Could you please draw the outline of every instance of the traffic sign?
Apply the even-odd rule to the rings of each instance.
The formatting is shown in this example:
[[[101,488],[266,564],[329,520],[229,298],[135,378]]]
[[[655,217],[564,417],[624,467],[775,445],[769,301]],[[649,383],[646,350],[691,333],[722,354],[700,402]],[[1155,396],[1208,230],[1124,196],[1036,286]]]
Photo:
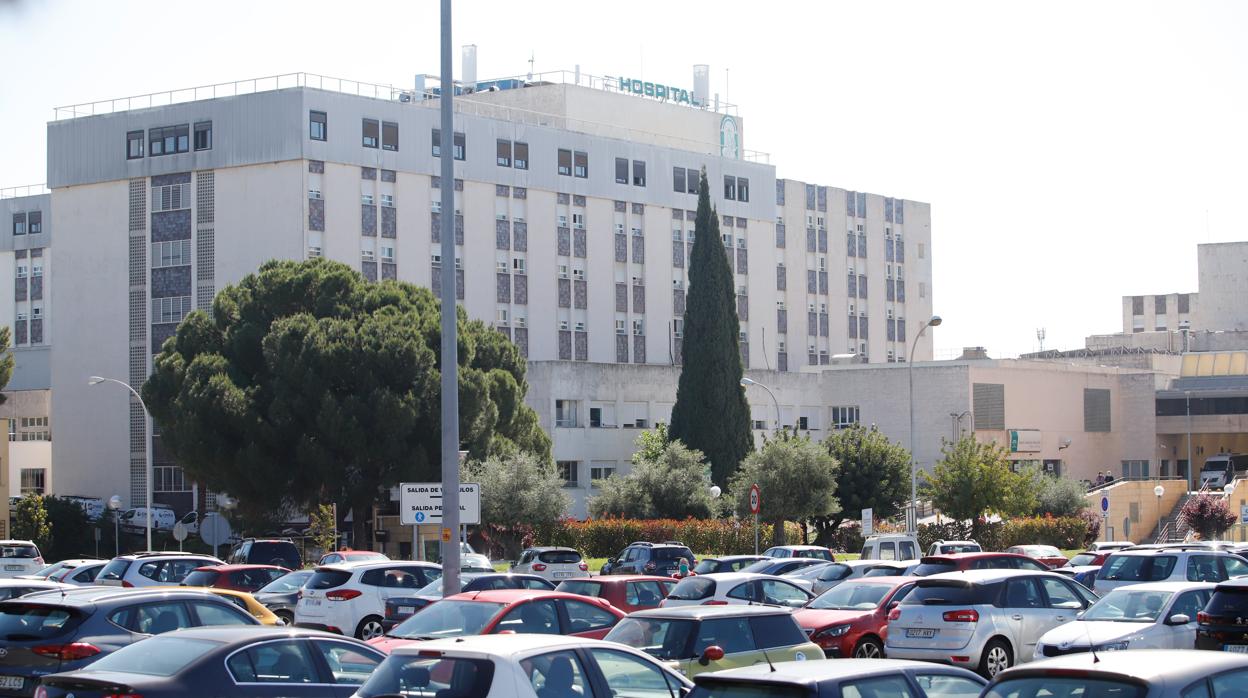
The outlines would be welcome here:
[[[452,532],[450,528],[443,527],[441,530],[441,541],[444,543],[449,543],[453,541]]]
[[[864,537],[873,535],[873,508],[864,508],[861,513],[861,533]]]
[[[428,524],[439,524],[443,523],[441,483],[400,483],[400,507],[401,523],[405,525]],[[480,524],[480,487],[478,483],[460,483],[460,524]]]
[[[227,543],[232,533],[229,523],[225,518],[216,513],[208,513],[201,520],[199,536],[207,544],[215,547]]]
[[[1100,504],[1102,512],[1108,512],[1109,506],[1109,500],[1107,496],[1102,496]]]
[[[749,496],[749,508],[751,513],[758,514],[761,508],[761,494],[759,486],[757,484],[753,484],[750,489]]]
[[[172,537],[180,543],[186,540],[188,533],[187,527],[183,522],[179,521],[174,526],[172,530]]]

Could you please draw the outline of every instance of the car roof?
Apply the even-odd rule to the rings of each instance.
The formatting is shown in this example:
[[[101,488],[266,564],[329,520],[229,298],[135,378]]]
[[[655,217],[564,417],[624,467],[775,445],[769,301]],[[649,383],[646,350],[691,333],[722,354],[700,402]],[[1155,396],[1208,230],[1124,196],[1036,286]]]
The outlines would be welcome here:
[[[709,606],[697,605],[646,609],[633,612],[628,617],[645,618],[686,619],[699,620],[710,618],[770,615],[791,615],[792,609],[781,607],[757,605],[731,605]]]
[[[828,551],[828,548],[823,546],[807,545],[783,545],[779,546],[773,546],[767,550],[785,549],[786,550],[817,550]]]
[[[516,634],[497,634],[468,636],[451,639],[441,639],[395,647],[391,651],[391,655],[412,656],[425,652],[442,651],[471,653],[476,652],[505,656],[529,650],[579,648],[594,646],[620,647],[620,645],[582,637],[531,633],[518,633]]]
[[[716,582],[733,583],[756,579],[768,579],[785,581],[791,583],[791,580],[787,580],[780,576],[758,573],[736,572],[723,572],[721,573],[710,573],[693,577],[688,577],[685,579],[709,579]]]
[[[129,601],[150,598],[202,598],[216,595],[204,588],[192,587],[146,587],[128,588],[109,586],[78,586],[72,588],[41,591],[2,603],[24,602],[49,603],[79,607],[83,607],[116,600]]]
[[[1244,589],[1248,589],[1248,577],[1242,577],[1238,578],[1230,579],[1219,583],[1216,586],[1217,589],[1231,589],[1235,590]]]
[[[292,626],[239,625],[229,626],[203,626],[184,628],[170,634],[182,638],[209,640],[226,643],[243,642],[291,637],[321,637],[356,644],[355,640],[334,633]]]
[[[920,578],[920,580],[951,581],[962,581],[968,584],[983,584],[992,583],[1015,577],[1038,575],[1065,579],[1069,578],[1059,574],[1037,570],[999,569],[978,569],[939,573],[931,576]]]
[[[1219,555],[1236,555],[1231,551],[1199,544],[1190,544],[1186,545],[1152,546],[1148,547],[1140,546],[1110,551],[1112,556],[1136,556],[1170,554],[1188,552]]]
[[[1016,677],[1033,676],[1045,676],[1053,670],[1081,670],[1091,678],[1101,675],[1128,677],[1149,682],[1164,681],[1166,685],[1183,687],[1187,682],[1227,669],[1248,667],[1248,656],[1227,652],[1140,649],[1126,652],[1076,653],[1035,661],[1012,668],[998,675],[993,684]]]
[[[42,579],[30,579],[6,578],[0,580],[0,587],[19,587],[40,586],[44,587],[48,590],[62,588],[78,588],[74,585],[64,584],[59,582],[55,582]]]
[[[860,583],[889,585],[896,586],[910,582],[914,582],[920,579],[924,579],[923,577],[905,576],[878,576],[874,577],[868,576],[854,578],[845,580],[842,584],[856,584]]]
[[[226,572],[256,569],[288,569],[279,565],[259,564],[243,564],[230,564],[201,566],[194,571],[205,570],[210,570],[222,572]]]
[[[746,559],[757,560],[767,559],[766,556],[760,555],[726,555],[724,556],[708,556],[703,558],[703,561],[718,561],[722,562]]]
[[[756,679],[762,681],[815,685],[824,681],[880,675],[892,675],[905,669],[920,669],[925,671],[944,669],[938,673],[953,674],[963,674],[966,670],[924,662],[893,659],[856,659],[852,661],[792,661],[755,664],[751,666],[714,672],[696,677],[695,682],[700,683],[728,679]]]
[[[539,546],[529,548],[526,550],[537,552],[560,551],[580,552],[574,548],[563,546]],[[660,544],[652,544],[652,547],[656,547]]]
[[[557,599],[569,599],[584,601],[589,598],[581,595],[551,590],[521,589],[499,589],[495,590],[487,590],[464,592],[449,597],[450,600],[476,601],[509,604],[538,599],[548,598]]]
[[[35,543],[29,540],[9,539],[0,540],[0,545],[28,545],[37,547]]]
[[[925,563],[929,561],[955,561],[976,559],[999,558],[1025,558],[1025,556],[1014,553],[981,551],[977,552],[947,553],[924,556],[919,561]]]
[[[362,570],[367,571],[372,569],[399,566],[412,566],[441,570],[441,565],[425,561],[383,560],[366,559],[357,561],[346,560],[316,567],[316,571],[326,570],[352,573]]]
[[[939,540],[934,542],[935,544],[946,545],[979,545],[979,543],[975,541],[971,540]]]
[[[1172,581],[1163,581],[1159,582],[1149,582],[1133,584],[1117,587],[1112,591],[1154,591],[1179,592],[1196,589],[1213,589],[1217,584],[1210,582]]]
[[[608,575],[599,577],[565,580],[566,581],[587,582],[607,584],[621,584],[629,582],[644,581],[662,581],[669,582],[678,581],[671,577],[648,575]]]

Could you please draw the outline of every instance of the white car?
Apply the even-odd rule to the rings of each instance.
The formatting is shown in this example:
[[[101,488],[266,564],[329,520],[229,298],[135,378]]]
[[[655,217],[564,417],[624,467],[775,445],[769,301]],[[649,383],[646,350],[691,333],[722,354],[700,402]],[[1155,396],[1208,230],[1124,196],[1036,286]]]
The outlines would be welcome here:
[[[584,638],[542,634],[510,634],[474,636],[425,642],[395,649],[357,690],[352,698],[380,698],[384,696],[472,696],[476,698],[533,698],[604,695],[626,697],[667,697],[688,695],[694,684],[646,653],[620,644]]]
[[[415,595],[418,590],[442,576],[441,566],[434,563],[388,560],[320,566],[302,586],[294,612],[294,625],[354,636],[363,641],[384,635],[383,620],[386,600],[391,597]]]
[[[104,560],[89,560],[85,561],[75,561],[81,563],[68,565],[58,572],[49,577],[48,581],[54,581],[76,586],[83,586],[94,585],[98,575],[109,562]]]
[[[1087,550],[1091,552],[1100,552],[1120,550],[1127,548],[1134,547],[1135,543],[1128,541],[1097,541],[1088,546]]]
[[[2,579],[0,583],[0,602],[37,592],[59,589],[73,589],[75,586],[42,580],[20,579]]]
[[[148,552],[120,556],[109,561],[97,575],[94,584],[108,586],[137,587],[179,584],[184,578],[197,568],[224,564],[221,560],[207,555],[171,552]]]
[[[1216,585],[1211,583],[1173,582],[1158,582],[1118,587],[1099,600],[1076,619],[1045,633],[1037,643],[1033,659],[1040,659],[1079,652],[1136,649],[1193,649],[1196,640],[1197,615],[1208,602]]]
[[[829,563],[824,565],[808,567],[781,575],[785,579],[791,581],[817,596],[845,581],[862,577],[872,570],[886,565],[878,560],[851,560],[849,561]],[[889,571],[894,572],[895,568],[889,565]]]
[[[460,551],[460,563],[461,571],[466,572],[493,572],[494,569],[488,557],[478,553],[466,542],[461,542]]]
[[[796,608],[802,607],[814,597],[809,591],[783,577],[751,573],[736,572],[732,573],[715,573],[688,577],[679,581],[659,606],[665,608],[700,605],[769,605]]]
[[[1233,577],[1248,575],[1248,561],[1238,555],[1198,544],[1130,549],[1115,552],[1106,558],[1092,583],[1093,590],[1102,597],[1117,587],[1147,582],[1176,581],[1203,582],[1221,582]]]
[[[33,541],[25,540],[0,540],[0,578],[10,578],[25,575],[33,574],[46,567],[43,558],[37,546]]]
[[[580,552],[572,548],[562,547],[533,547],[525,550],[515,564],[511,566],[510,572],[520,574],[534,574],[555,583],[569,579],[590,577],[588,566]]]
[[[73,568],[85,563],[92,562],[106,562],[102,560],[92,559],[67,559],[44,567],[36,572],[30,574],[18,575],[16,579],[25,579],[30,580],[34,579],[60,581],[55,578],[69,568]]]

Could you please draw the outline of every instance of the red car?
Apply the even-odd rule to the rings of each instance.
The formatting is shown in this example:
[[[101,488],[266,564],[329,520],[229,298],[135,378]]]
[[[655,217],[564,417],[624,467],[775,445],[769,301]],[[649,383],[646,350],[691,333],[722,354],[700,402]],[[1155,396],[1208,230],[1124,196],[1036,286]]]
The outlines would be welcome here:
[[[954,553],[921,557],[918,566],[909,574],[913,576],[928,576],[939,573],[977,569],[1020,569],[1030,571],[1049,571],[1049,567],[1027,556],[1005,552],[980,552],[976,553]]]
[[[252,593],[291,571],[281,566],[252,564],[230,564],[226,565],[198,567],[186,576],[180,584],[182,586],[209,587]]]
[[[616,575],[583,579],[565,580],[556,587],[557,591],[606,600],[613,606],[627,614],[639,610],[657,608],[678,581],[669,577],[641,575]]]
[[[1005,552],[1023,555],[1038,561],[1050,569],[1061,567],[1068,564],[1069,560],[1060,550],[1053,546],[1045,545],[1019,545],[1007,548]]]
[[[1076,567],[1081,566],[1093,566],[1102,565],[1107,557],[1112,554],[1116,550],[1106,550],[1100,551],[1090,550],[1076,554],[1069,562],[1062,566]]]
[[[343,549],[327,553],[318,561],[317,566],[322,566],[347,562],[374,561],[384,561],[389,559],[388,555],[375,551]]]
[[[806,607],[795,612],[794,618],[811,639],[822,648],[827,658],[883,658],[886,636],[888,611],[911,591],[916,580],[912,577],[874,577],[848,580],[829,590],[809,603]]]
[[[626,615],[605,600],[557,591],[508,589],[460,593],[431,604],[395,627],[387,635],[368,641],[377,649],[388,654],[394,649],[425,640],[502,633],[529,633],[566,635],[600,639]]]

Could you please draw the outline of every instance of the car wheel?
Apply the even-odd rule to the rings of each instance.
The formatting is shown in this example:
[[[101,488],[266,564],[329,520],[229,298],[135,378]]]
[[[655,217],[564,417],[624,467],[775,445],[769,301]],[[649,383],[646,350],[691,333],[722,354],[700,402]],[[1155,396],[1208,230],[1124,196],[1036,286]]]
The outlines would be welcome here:
[[[866,637],[859,641],[854,650],[853,655],[854,658],[877,659],[884,657],[883,648],[878,639],[871,637]]]
[[[356,630],[355,638],[365,641],[384,635],[384,629],[382,625],[382,619],[377,616],[368,616],[362,620]]]
[[[991,680],[995,675],[1013,665],[1012,653],[1009,644],[998,638],[990,641],[984,649],[979,668],[979,673],[986,678]]]
[[[276,616],[283,621],[286,626],[294,626],[294,616],[291,611],[283,610],[275,611]]]

